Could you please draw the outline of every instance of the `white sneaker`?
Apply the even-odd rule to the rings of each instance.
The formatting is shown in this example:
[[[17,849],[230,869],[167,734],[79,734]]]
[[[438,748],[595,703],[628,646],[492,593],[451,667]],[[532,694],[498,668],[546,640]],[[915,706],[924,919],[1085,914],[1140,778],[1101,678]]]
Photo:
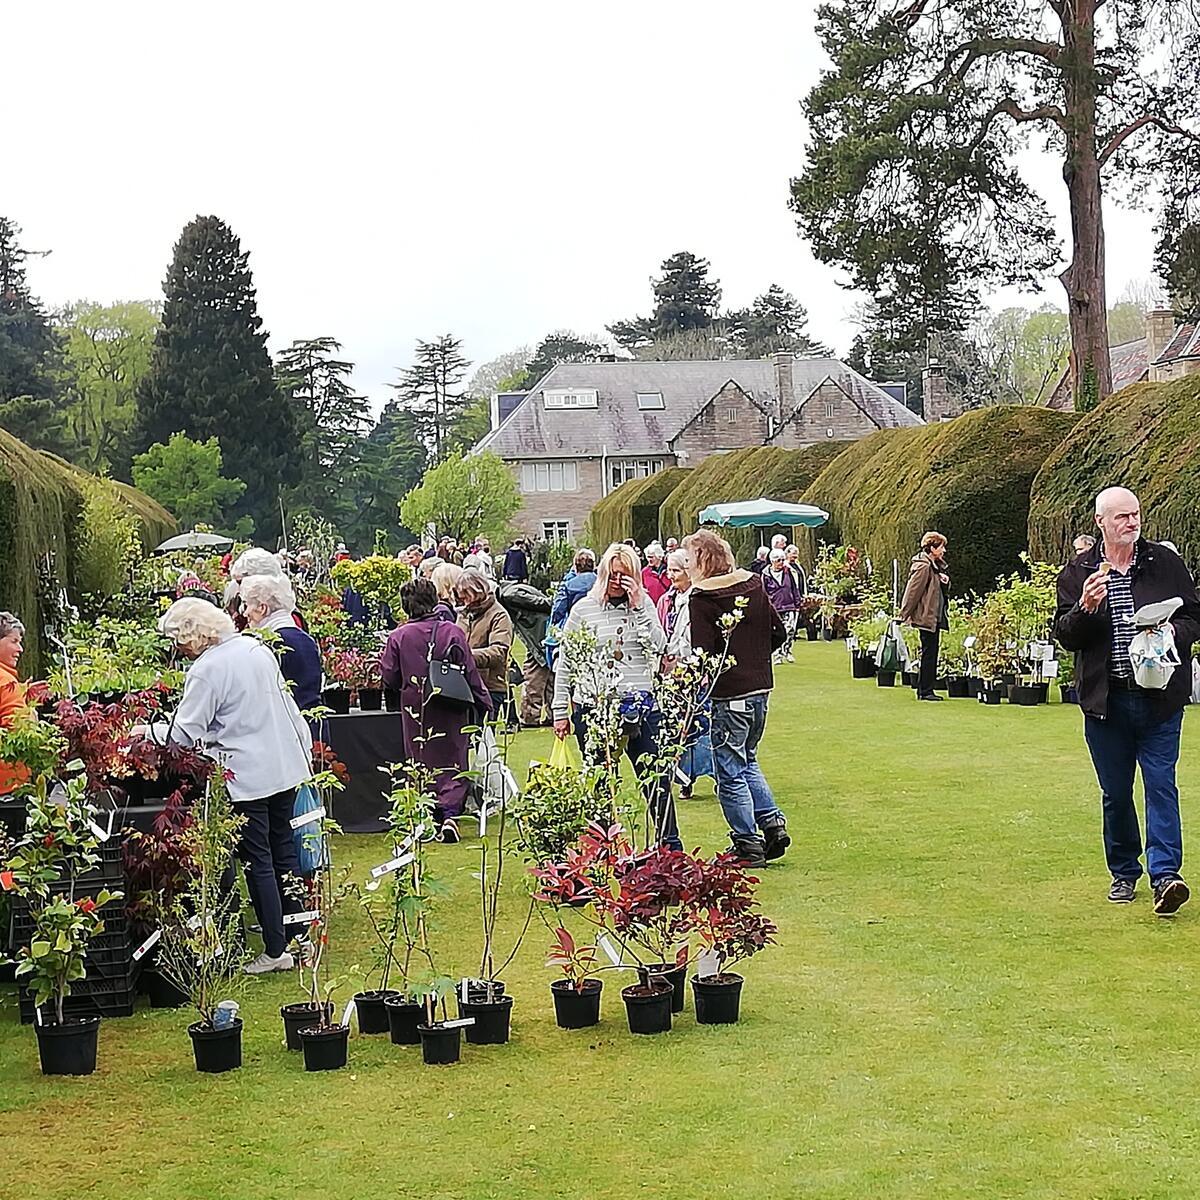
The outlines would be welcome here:
[[[789,663],[794,664],[795,660],[793,654],[788,653],[786,657],[786,662]]]
[[[439,832],[439,840],[445,844],[457,844],[462,840],[456,822],[452,819],[447,819],[443,824]]]
[[[249,975],[258,975],[276,972],[284,972],[292,970],[294,966],[294,960],[292,955],[286,951],[278,957],[272,957],[264,952],[258,956],[243,968],[244,972]]]

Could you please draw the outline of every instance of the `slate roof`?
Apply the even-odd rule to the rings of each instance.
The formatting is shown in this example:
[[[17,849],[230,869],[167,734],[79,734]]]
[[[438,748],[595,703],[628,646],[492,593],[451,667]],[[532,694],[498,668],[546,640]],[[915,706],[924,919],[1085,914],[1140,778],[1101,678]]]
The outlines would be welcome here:
[[[668,444],[731,379],[759,405],[777,412],[778,394],[774,360],[742,360],[627,361],[560,364],[544,377],[505,421],[476,445],[476,451],[491,450],[507,460],[547,456],[594,457],[601,454],[669,455]],[[924,423],[917,415],[837,359],[828,358],[797,358],[793,365],[793,390],[797,402],[805,398],[830,376],[883,428]],[[595,389],[599,396],[597,409],[546,409],[541,393],[557,389]],[[639,410],[637,392],[660,392],[664,401],[663,409]]]
[[[1110,347],[1110,360],[1114,392],[1147,378],[1149,365],[1147,337],[1142,337],[1133,341]],[[1070,411],[1074,408],[1068,369],[1063,374],[1047,402],[1047,407],[1063,411]]]
[[[1200,323],[1185,323],[1177,328],[1174,336],[1155,363],[1162,364],[1173,362],[1182,359],[1200,357]]]

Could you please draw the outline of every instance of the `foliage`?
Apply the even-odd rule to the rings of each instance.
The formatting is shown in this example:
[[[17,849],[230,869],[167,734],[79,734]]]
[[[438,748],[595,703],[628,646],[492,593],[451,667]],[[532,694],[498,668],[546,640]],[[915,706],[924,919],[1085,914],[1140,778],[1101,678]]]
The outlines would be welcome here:
[[[1173,540],[1189,565],[1200,561],[1200,377],[1192,376],[1169,383],[1134,385],[1113,396],[1083,418],[1048,457],[1032,484],[1028,521],[1028,544],[1033,557],[1061,563],[1070,557],[1072,540],[1081,533],[1095,532],[1094,499],[1101,489],[1115,484],[1130,488],[1140,498],[1145,537]]]
[[[808,357],[828,357],[830,350],[807,334],[808,313],[803,305],[780,285],[773,284],[746,308],[728,313],[724,319],[728,328],[734,354],[738,357],[748,359],[765,358],[778,351],[788,351]]]
[[[564,978],[571,983],[574,990],[583,992],[586,980],[597,971],[597,953],[595,945],[580,945],[566,928],[560,925],[552,931],[554,938],[546,962],[547,966],[559,968]]]
[[[349,588],[361,595],[369,604],[377,607],[385,605],[398,617],[402,612],[400,601],[400,590],[403,584],[412,578],[412,568],[408,563],[389,556],[371,555],[361,559],[344,559],[333,566],[331,570],[332,583],[339,589]]]
[[[122,856],[128,890],[126,898],[125,912],[135,939],[144,939],[159,927],[162,912],[168,910],[192,883],[196,872],[194,853],[197,841],[191,832],[194,820],[192,807],[184,801],[182,792],[176,792],[169,798],[149,830],[129,829],[123,832]]]
[[[411,532],[401,528],[398,518],[399,504],[403,497],[419,483],[429,463],[428,451],[421,441],[416,417],[393,398],[384,408],[377,423],[362,446],[355,472],[346,486],[353,501],[353,513],[344,519],[341,528],[348,545],[360,554],[375,543],[375,532],[381,528],[387,532],[389,550],[395,552],[414,539]]]
[[[166,644],[155,628],[140,621],[102,617],[93,623],[73,625],[64,638],[69,669],[66,663],[55,667],[49,678],[52,690],[58,696],[140,692],[161,683],[173,688],[181,682],[181,673],[165,667]]]
[[[1037,682],[1042,678],[1041,661],[1029,655],[1030,642],[1050,642],[1056,601],[1056,581],[1059,568],[1051,564],[1034,562],[1024,553],[1022,560],[1027,573],[1017,572],[998,580],[996,588],[983,597],[976,609],[972,622],[976,643],[974,648],[982,678],[993,680],[1010,673],[1028,672]]]
[[[468,457],[456,453],[427,472],[418,486],[406,494],[400,505],[401,522],[410,529],[421,530],[431,526],[440,535],[449,535],[461,543],[469,543],[478,535],[486,535],[496,542],[502,541],[511,519],[521,506],[522,498],[512,471],[498,456],[490,451]]]
[[[320,515],[309,512],[303,512],[292,516],[287,531],[288,543],[293,552],[307,549],[312,556],[315,575],[312,582],[318,585],[328,585],[331,581],[331,565],[339,540],[336,527]]]
[[[575,550],[568,542],[539,540],[533,543],[528,552],[529,581],[532,586],[544,592],[551,592],[572,566]]]
[[[594,548],[599,555],[609,545],[632,537],[640,547],[660,537],[660,510],[664,502],[686,477],[690,469],[682,467],[668,467],[647,477],[627,481],[611,491],[593,507],[582,535],[583,543]]]
[[[76,573],[77,585],[88,607],[94,609],[102,598],[116,594],[129,584],[132,571],[143,555],[135,517],[112,488],[98,480],[88,479],[82,486],[84,501],[81,517],[82,529],[77,541],[77,558]]]
[[[569,330],[559,330],[550,333],[542,339],[524,367],[524,381],[520,387],[532,387],[556,366],[563,363],[574,363],[596,361],[605,348],[595,339],[580,336]]]
[[[400,382],[394,385],[401,405],[414,421],[416,435],[428,448],[433,464],[440,464],[455,447],[455,431],[473,401],[462,382],[469,364],[461,352],[462,342],[446,333],[430,343],[418,338],[413,365],[402,373]]]
[[[331,646],[322,655],[324,671],[329,681],[351,689],[380,686],[380,667],[378,651],[372,653],[350,647]]]
[[[607,327],[611,335],[626,349],[633,351],[664,337],[691,330],[701,330],[711,326],[716,315],[721,293],[719,282],[709,278],[710,262],[684,250],[672,255],[661,264],[662,276],[651,281],[655,304],[653,313],[649,318],[638,317],[614,322]]]
[[[774,943],[774,936],[778,931],[776,925],[757,911],[757,878],[748,874],[735,853],[728,850],[709,860],[700,860],[690,890],[688,901],[694,933],[703,947],[716,955],[718,962],[718,977],[730,967],[754,955]]]
[[[532,765],[526,787],[509,803],[518,831],[514,846],[534,864],[561,860],[569,847],[590,823],[605,821],[612,814],[612,801],[595,768],[569,766],[559,767],[540,763]]]
[[[839,605],[857,600],[868,578],[865,559],[854,546],[836,546],[824,543],[820,548],[811,577],[811,588]]]
[[[159,971],[187,994],[202,1023],[211,1029],[216,1007],[244,977],[241,968],[249,955],[241,931],[240,894],[225,883],[244,818],[237,813],[229,798],[223,771],[214,771],[201,799],[193,808],[191,819],[176,834],[178,848],[187,864],[185,878],[172,896],[165,891],[159,894],[157,915],[161,932],[157,962]]]
[[[83,299],[64,308],[54,320],[63,341],[62,370],[66,393],[65,427],[67,442],[66,456],[86,470],[101,474],[128,460],[127,442],[135,415],[137,390],[149,367],[161,310],[160,302],[129,301],[105,305]]]
[[[805,498],[831,513],[829,522],[818,531],[820,538],[852,543],[875,564],[876,570],[888,573],[892,558],[900,560],[902,577],[924,531],[937,529],[948,537],[949,572],[955,592],[984,591],[998,575],[1012,570],[1025,546],[1030,491],[1035,474],[1076,422],[1076,416],[1025,406],[1002,406],[966,414],[946,423],[881,431],[854,443],[836,458],[809,487]],[[801,552],[812,556],[815,538],[797,531]]]
[[[171,434],[168,442],[154,444],[144,453],[133,457],[132,473],[135,484],[174,514],[184,529],[191,529],[200,524],[208,524],[232,530],[236,536],[248,536],[253,527],[244,516],[230,524],[233,508],[247,487],[242,480],[222,476],[222,451],[216,436],[199,443],[180,433]]]
[[[299,444],[291,409],[280,394],[273,375],[246,251],[228,226],[215,216],[197,217],[181,233],[166,280],[163,319],[156,336],[151,368],[138,390],[138,410],[132,434],[132,452],[144,452],[179,433],[200,444],[219,436],[227,476],[247,484],[239,500],[224,509],[224,520],[233,527],[242,517],[250,517],[260,538],[279,532],[279,489],[294,477]]]

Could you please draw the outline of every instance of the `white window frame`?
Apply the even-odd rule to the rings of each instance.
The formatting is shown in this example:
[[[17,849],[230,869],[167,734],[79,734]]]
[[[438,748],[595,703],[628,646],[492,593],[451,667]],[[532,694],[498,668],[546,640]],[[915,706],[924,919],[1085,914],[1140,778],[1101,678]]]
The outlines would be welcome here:
[[[571,542],[571,523],[569,519],[543,519],[541,523],[542,531],[542,540],[556,543]]]
[[[548,409],[598,408],[598,393],[596,389],[552,389],[543,392],[544,407]]]
[[[824,402],[824,411],[826,420],[831,420],[834,418],[836,411],[836,402],[831,399],[826,399]]]
[[[520,486],[523,494],[532,494],[554,492],[574,492],[579,490],[578,477],[578,464],[573,460],[547,460],[521,463]]]
[[[609,475],[610,487],[614,489],[631,480],[646,478],[662,470],[665,463],[661,459],[643,458],[621,458],[609,460]]]
[[[661,410],[665,409],[665,405],[664,398],[661,392],[636,392],[638,407],[641,411]]]

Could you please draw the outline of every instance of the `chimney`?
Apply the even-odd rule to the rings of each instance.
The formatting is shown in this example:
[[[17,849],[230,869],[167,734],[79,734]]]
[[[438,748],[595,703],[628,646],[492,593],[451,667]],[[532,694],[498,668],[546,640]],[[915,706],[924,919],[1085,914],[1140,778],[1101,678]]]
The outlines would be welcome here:
[[[934,423],[950,418],[950,403],[944,369],[940,364],[932,362],[922,372],[922,387],[923,415],[926,423]]]
[[[790,417],[795,407],[795,399],[793,373],[795,353],[779,351],[774,354],[777,400],[776,420],[781,423]]]
[[[1147,313],[1146,320],[1147,354],[1149,369],[1149,379],[1156,383],[1172,377],[1170,367],[1160,368],[1154,366],[1174,337],[1176,329],[1174,312],[1170,308],[1158,307]]]

